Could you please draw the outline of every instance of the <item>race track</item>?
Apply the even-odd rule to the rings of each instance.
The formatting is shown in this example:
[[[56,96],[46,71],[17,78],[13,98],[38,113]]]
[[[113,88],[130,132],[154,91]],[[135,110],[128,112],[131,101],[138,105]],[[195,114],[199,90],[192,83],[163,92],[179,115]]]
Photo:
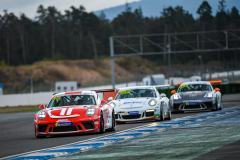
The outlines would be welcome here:
[[[62,136],[55,136],[42,139],[36,139],[34,135],[34,121],[33,121],[35,113],[31,112],[25,113],[18,113],[0,114],[0,129],[1,127],[0,133],[1,137],[0,138],[0,158],[13,155],[27,152],[37,150],[63,145],[79,141],[97,137],[102,136],[101,134],[93,133]],[[229,108],[240,105],[239,99],[240,95],[235,95],[233,100],[232,97],[228,96],[223,97],[223,108]],[[119,125],[118,124],[116,132],[122,131],[128,129],[135,127],[141,126],[149,123],[149,121],[146,122],[130,123]],[[199,114],[199,112],[189,112],[182,114],[173,114],[172,117],[174,119],[188,116],[192,115]],[[111,134],[114,132],[107,132],[103,135]]]

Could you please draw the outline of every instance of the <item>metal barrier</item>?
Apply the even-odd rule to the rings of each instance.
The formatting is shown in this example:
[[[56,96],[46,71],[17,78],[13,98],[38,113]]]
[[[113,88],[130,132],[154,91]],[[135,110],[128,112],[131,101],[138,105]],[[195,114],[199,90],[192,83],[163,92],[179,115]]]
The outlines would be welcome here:
[[[214,87],[212,88],[219,88],[221,93],[224,94],[231,94],[240,93],[240,83],[231,83],[229,84],[224,85],[218,84],[211,85]]]

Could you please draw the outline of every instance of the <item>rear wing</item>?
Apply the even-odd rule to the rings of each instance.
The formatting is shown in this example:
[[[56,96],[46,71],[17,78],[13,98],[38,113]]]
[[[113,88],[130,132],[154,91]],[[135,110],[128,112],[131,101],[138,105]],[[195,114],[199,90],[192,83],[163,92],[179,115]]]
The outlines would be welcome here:
[[[223,82],[221,80],[217,80],[215,81],[207,81],[210,82],[212,84],[219,83],[219,84]]]
[[[113,88],[114,89],[107,89],[93,90],[89,90],[91,91],[95,91],[96,93],[109,92],[115,92],[117,90]]]
[[[218,80],[214,81],[206,81],[209,82],[212,84],[216,84],[217,83],[221,84],[223,82],[221,80]],[[179,86],[182,84],[182,83],[181,82],[176,85]]]

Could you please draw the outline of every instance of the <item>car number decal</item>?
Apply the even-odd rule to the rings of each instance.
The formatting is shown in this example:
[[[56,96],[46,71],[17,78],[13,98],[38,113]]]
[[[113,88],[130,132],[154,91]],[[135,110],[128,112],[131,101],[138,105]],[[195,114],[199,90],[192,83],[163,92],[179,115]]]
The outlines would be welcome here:
[[[67,109],[67,108],[63,108],[61,111],[60,115],[65,115]],[[68,108],[68,110],[66,115],[71,115],[73,108]]]

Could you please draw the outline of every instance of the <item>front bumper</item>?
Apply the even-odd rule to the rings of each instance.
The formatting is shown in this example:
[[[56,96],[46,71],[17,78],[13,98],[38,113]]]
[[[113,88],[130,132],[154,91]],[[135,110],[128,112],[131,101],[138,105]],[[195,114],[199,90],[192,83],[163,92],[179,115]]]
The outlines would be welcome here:
[[[160,112],[159,108],[155,107],[153,107],[146,109],[145,107],[144,109],[142,108],[124,109],[116,110],[115,108],[115,118],[116,122],[122,122],[137,121],[146,120],[155,119],[159,118],[159,114]],[[133,113],[135,114],[132,114]]]
[[[171,110],[174,112],[175,111],[187,111],[202,110],[206,110],[215,109],[215,99],[211,98],[213,99],[199,100],[188,100],[184,101],[178,100],[179,101],[174,101],[171,106]],[[197,102],[197,104],[189,104],[189,102],[192,103],[192,102],[195,103]]]
[[[65,134],[78,133],[85,132],[96,131],[99,129],[100,125],[100,118],[96,117],[95,118],[91,118],[91,121],[89,118],[78,120],[73,120],[73,122],[70,118],[68,122],[71,122],[72,124],[73,125],[65,126],[57,126],[57,123],[63,123],[61,122],[57,122],[57,119],[54,123],[54,121],[48,122],[50,123],[39,121],[35,122],[35,129],[37,134],[40,135],[50,135]]]

